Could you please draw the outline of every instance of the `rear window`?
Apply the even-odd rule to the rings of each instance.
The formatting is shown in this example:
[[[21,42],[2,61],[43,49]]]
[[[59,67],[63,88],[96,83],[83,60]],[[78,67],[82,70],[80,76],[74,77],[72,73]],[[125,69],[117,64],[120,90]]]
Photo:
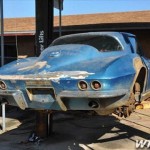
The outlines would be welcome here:
[[[92,35],[86,36],[88,35],[83,35],[79,36],[75,35],[76,36],[69,36],[62,38],[60,38],[54,41],[51,45],[52,46],[56,45],[73,44],[82,44],[89,45],[94,47],[100,51],[118,51],[123,49],[120,43],[113,37],[106,35]]]

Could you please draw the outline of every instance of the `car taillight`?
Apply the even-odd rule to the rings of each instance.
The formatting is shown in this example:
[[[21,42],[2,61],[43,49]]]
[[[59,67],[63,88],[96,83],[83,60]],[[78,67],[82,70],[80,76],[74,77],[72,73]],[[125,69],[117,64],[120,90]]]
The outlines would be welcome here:
[[[97,90],[99,90],[101,87],[101,85],[99,81],[93,81],[91,84],[92,89]]]
[[[4,81],[0,81],[0,89],[5,90],[7,87]]]
[[[79,89],[82,90],[87,90],[88,86],[86,82],[87,81],[79,81],[78,84]]]

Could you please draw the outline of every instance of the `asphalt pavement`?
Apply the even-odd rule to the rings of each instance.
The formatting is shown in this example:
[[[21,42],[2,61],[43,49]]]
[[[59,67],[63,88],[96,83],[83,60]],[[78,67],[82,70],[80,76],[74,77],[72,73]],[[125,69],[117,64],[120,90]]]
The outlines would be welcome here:
[[[130,118],[117,118],[112,115],[108,116],[99,116],[94,114],[90,112],[82,111],[55,112],[54,111],[53,118],[53,130],[51,134],[48,138],[41,139],[35,142],[28,142],[30,136],[35,129],[35,112],[31,110],[26,110],[24,111],[16,108],[12,108],[7,110],[6,117],[6,132],[4,133],[0,129],[0,150],[100,150],[117,149],[119,150],[136,149],[136,140],[146,139],[146,140],[150,139],[150,109],[138,110],[131,114]],[[0,125],[1,123],[1,118],[0,119]]]

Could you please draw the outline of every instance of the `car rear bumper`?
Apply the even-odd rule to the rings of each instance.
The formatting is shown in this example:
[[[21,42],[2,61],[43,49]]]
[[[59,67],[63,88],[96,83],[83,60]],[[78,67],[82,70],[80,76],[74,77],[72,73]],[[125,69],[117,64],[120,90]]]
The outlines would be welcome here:
[[[23,92],[19,90],[1,90],[0,93],[0,100],[1,102],[4,101],[8,102],[9,105],[17,106],[21,108],[22,109],[28,108],[41,109],[51,109],[55,110],[55,106],[54,108],[52,104],[56,102],[63,111],[70,110],[94,110],[107,109],[111,109],[116,108],[125,104],[129,98],[130,92],[127,90],[122,89],[122,90],[102,91],[63,91],[58,94],[53,95],[53,96],[47,93],[45,94],[47,95],[40,95],[39,93],[36,95],[34,95],[35,99],[31,100],[26,96],[25,96]],[[91,106],[90,105],[91,102],[93,102],[97,103],[98,107],[94,108]],[[39,105],[37,106],[33,104],[37,102],[36,100],[38,100]],[[47,101],[44,103],[41,97]],[[32,106],[31,104],[32,102]]]
[[[79,109],[84,110],[95,110],[102,109],[107,107],[108,109],[112,109],[126,104],[127,100],[129,99],[130,93],[128,90],[123,89],[121,90],[102,91],[63,91],[57,95],[56,99],[60,106],[62,110],[67,111],[65,110],[71,109],[75,110]],[[95,101],[98,105],[100,107],[95,108],[91,108],[89,105],[89,104],[91,101]]]
[[[0,93],[0,102],[6,102],[11,105],[21,107],[19,108],[24,109],[28,107],[28,106],[23,93],[19,90],[1,90]]]

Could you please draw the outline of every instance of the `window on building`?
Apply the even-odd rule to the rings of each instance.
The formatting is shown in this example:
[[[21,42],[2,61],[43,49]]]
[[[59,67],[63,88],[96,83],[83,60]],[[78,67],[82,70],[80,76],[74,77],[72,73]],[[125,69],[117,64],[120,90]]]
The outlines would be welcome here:
[[[17,56],[16,45],[12,43],[13,44],[5,44],[4,47],[4,62],[5,64],[15,60],[17,59]],[[1,47],[0,49],[1,51]]]

